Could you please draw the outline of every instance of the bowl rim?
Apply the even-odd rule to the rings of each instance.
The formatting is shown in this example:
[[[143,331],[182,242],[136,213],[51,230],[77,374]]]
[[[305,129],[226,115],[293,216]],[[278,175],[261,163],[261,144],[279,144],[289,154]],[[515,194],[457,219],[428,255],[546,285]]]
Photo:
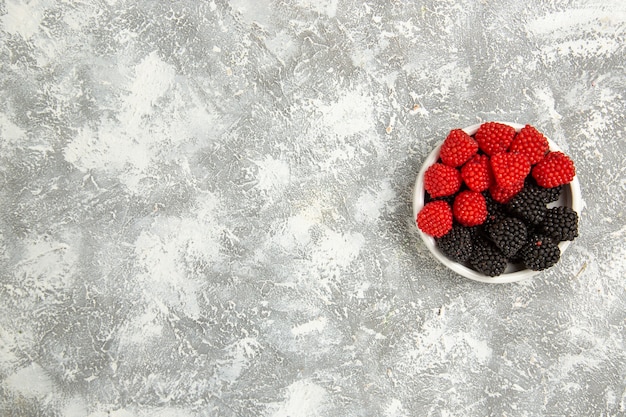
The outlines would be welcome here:
[[[424,205],[424,196],[423,179],[426,169],[431,165],[436,162],[439,157],[439,152],[443,139],[435,147],[425,159],[415,181],[413,196],[413,222],[414,226],[418,231],[426,246],[434,257],[441,263],[456,273],[472,280],[485,283],[498,284],[517,282],[528,279],[543,271],[534,271],[529,269],[525,269],[513,272],[505,273],[495,277],[490,277],[467,267],[448,258],[441,252],[437,248],[433,237],[425,233],[418,228],[416,220],[419,212]],[[570,188],[571,202],[571,207],[580,216],[583,205],[579,181],[576,174],[572,181],[568,184]],[[465,133],[472,135],[476,132],[481,125],[488,122],[482,122],[462,128]],[[518,133],[525,125],[513,122],[495,121],[515,128]],[[563,151],[551,139],[546,136],[549,143],[550,151]],[[571,243],[571,241],[563,241],[558,244],[562,255]]]

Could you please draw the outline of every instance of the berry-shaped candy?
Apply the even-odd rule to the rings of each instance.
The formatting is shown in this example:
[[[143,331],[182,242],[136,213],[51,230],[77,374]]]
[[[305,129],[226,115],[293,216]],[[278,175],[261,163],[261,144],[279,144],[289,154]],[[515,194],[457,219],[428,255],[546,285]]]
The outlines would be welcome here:
[[[492,155],[506,151],[509,147],[516,133],[515,129],[513,127],[503,124],[495,122],[487,122],[480,126],[474,136],[481,150],[488,155]]]
[[[438,200],[427,203],[418,213],[416,221],[419,228],[426,234],[436,237],[442,237],[452,229],[453,221],[452,211],[449,205],[445,201]]]
[[[499,188],[509,189],[514,188],[518,183],[523,183],[531,168],[530,162],[526,156],[519,154],[507,152],[502,152],[492,156],[490,160],[495,181]]]
[[[500,275],[505,271],[507,264],[507,258],[497,249],[493,243],[485,239],[478,239],[474,244],[474,250],[469,260],[470,265],[479,272],[492,277]]]
[[[460,172],[455,168],[439,163],[435,163],[427,169],[424,175],[424,187],[431,197],[434,198],[451,195],[457,192],[461,185],[461,179]]]
[[[542,159],[549,150],[549,143],[545,136],[532,126],[527,125],[517,133],[512,142],[509,149],[510,152],[519,153],[527,156],[531,164],[534,165]]]
[[[509,217],[503,219],[489,227],[488,232],[490,238],[506,258],[510,258],[517,254],[517,253],[527,240],[527,227],[521,220]]]
[[[478,152],[478,145],[475,140],[461,129],[455,129],[450,131],[447,137],[443,143],[440,150],[440,157],[443,163],[446,165],[454,167],[460,166]]]
[[[488,156],[484,155],[475,155],[464,164],[461,169],[461,177],[470,190],[480,192],[487,190],[493,181],[491,170],[491,167]]]
[[[559,186],[551,188],[540,188],[543,190],[542,195],[546,204],[559,200],[562,191],[564,186],[563,185],[559,185]]]
[[[484,223],[485,229],[488,233],[488,228],[492,225],[507,217],[507,212],[505,204],[500,203],[493,198],[489,192],[482,193],[485,197],[488,214],[486,219]]]
[[[459,225],[454,225],[451,231],[442,237],[437,239],[436,242],[437,247],[449,258],[457,262],[462,263],[466,262],[471,255],[473,246],[470,229]]]
[[[575,210],[568,207],[563,206],[551,208],[547,212],[540,228],[543,233],[557,241],[574,240],[578,235],[578,216]]]
[[[508,210],[515,216],[520,218],[530,225],[538,225],[544,220],[547,209],[546,205],[541,194],[534,192],[534,189],[530,187],[526,187],[519,192],[507,205]]]
[[[549,152],[546,156],[533,167],[532,174],[538,185],[545,188],[551,188],[570,183],[573,179],[575,175],[575,169],[573,161],[568,156],[561,152]]]
[[[517,184],[511,188],[507,189],[498,187],[494,182],[489,188],[489,192],[491,196],[496,202],[504,204],[508,203],[510,200],[522,190],[524,186],[523,181]]]
[[[521,259],[526,267],[532,270],[537,271],[546,269],[557,263],[560,258],[561,252],[557,244],[548,237],[544,235],[535,234],[531,236],[527,242],[520,250]]]
[[[532,176],[528,176],[523,187],[532,189],[532,192],[540,195],[540,199],[546,204],[553,202],[558,200],[561,194],[563,187],[563,185],[551,188],[544,188],[539,186],[536,182]]]
[[[474,226],[482,224],[485,220],[487,216],[487,210],[485,198],[482,194],[477,192],[467,190],[459,193],[456,197],[453,204],[453,214],[455,219],[461,224],[465,226]]]

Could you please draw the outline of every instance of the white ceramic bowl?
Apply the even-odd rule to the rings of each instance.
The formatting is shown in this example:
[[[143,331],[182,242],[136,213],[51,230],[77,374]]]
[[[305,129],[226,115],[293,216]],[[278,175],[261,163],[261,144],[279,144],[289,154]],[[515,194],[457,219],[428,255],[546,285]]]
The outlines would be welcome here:
[[[418,228],[421,237],[427,247],[436,259],[453,271],[467,278],[477,281],[488,283],[510,283],[527,279],[541,272],[523,268],[519,265],[509,264],[502,276],[490,277],[452,260],[445,256],[438,248],[433,237],[423,232]],[[423,183],[425,170],[438,160],[442,141],[433,150],[424,162],[415,182],[413,201],[413,220],[415,225],[418,213],[424,205],[425,192]],[[559,200],[549,206],[568,206],[578,213],[579,217],[582,209],[582,200],[579,181],[576,175],[572,182],[564,187]],[[470,135],[474,135],[482,123],[461,129]],[[498,122],[514,127],[519,132],[525,125],[507,122]],[[563,254],[571,242],[565,241],[559,243],[559,248]],[[557,145],[548,139],[550,151],[560,151]]]

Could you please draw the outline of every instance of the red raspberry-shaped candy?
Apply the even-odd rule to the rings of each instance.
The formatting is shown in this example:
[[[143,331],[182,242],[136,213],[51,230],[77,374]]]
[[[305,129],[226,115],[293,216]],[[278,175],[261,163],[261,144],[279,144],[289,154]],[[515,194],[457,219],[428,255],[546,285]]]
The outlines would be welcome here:
[[[506,151],[509,147],[516,133],[515,129],[513,127],[503,124],[495,122],[488,122],[481,125],[475,134],[475,138],[481,150],[487,154],[492,155]]]
[[[528,157],[529,161],[533,165],[541,160],[549,150],[549,143],[545,136],[532,126],[527,125],[517,133],[510,146],[509,151],[522,154]]]
[[[447,137],[443,143],[440,150],[440,158],[445,165],[456,167],[462,165],[478,151],[478,145],[475,140],[461,129],[455,129],[450,131]]]
[[[504,204],[508,203],[510,200],[522,190],[524,186],[524,182],[522,181],[509,189],[501,188],[494,183],[489,187],[489,192],[493,199],[498,202]]]
[[[485,220],[487,216],[487,210],[486,201],[483,195],[480,193],[472,191],[463,191],[456,196],[453,205],[453,214],[455,219],[463,226],[474,226],[482,224]]]
[[[532,175],[535,179],[538,185],[545,188],[552,188],[563,184],[567,184],[572,181],[575,175],[575,169],[573,161],[568,156],[561,152],[549,152],[543,159],[536,164],[532,171]]]
[[[522,183],[531,170],[531,166],[529,160],[525,155],[507,152],[502,152],[492,156],[490,160],[493,174],[498,187],[508,189],[512,188],[520,183]]]
[[[451,195],[457,192],[461,185],[461,179],[460,172],[455,168],[439,163],[435,163],[427,169],[424,175],[424,187],[431,197],[436,198],[438,197]]]
[[[462,179],[471,191],[481,192],[487,189],[493,181],[489,159],[487,155],[475,155],[461,167],[461,175]]]
[[[449,232],[452,228],[453,220],[452,210],[447,202],[440,200],[436,200],[428,203],[422,208],[418,214],[416,219],[419,229],[425,233],[438,238],[443,236]]]

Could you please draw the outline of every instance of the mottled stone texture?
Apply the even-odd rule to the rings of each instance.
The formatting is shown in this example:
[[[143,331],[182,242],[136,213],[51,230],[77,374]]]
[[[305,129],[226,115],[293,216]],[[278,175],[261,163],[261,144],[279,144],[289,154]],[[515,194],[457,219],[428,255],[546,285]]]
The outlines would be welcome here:
[[[626,5],[622,0],[554,2],[541,1],[275,0],[99,0],[95,1],[4,0],[0,11],[0,416],[118,417],[169,416],[617,416],[626,413],[625,293],[626,259],[626,149],[624,101],[626,97]],[[527,282],[499,286],[480,284],[458,277],[435,261],[419,239],[411,214],[412,183],[425,156],[450,130],[490,119],[534,124],[575,159],[585,201],[580,234],[558,265]]]

